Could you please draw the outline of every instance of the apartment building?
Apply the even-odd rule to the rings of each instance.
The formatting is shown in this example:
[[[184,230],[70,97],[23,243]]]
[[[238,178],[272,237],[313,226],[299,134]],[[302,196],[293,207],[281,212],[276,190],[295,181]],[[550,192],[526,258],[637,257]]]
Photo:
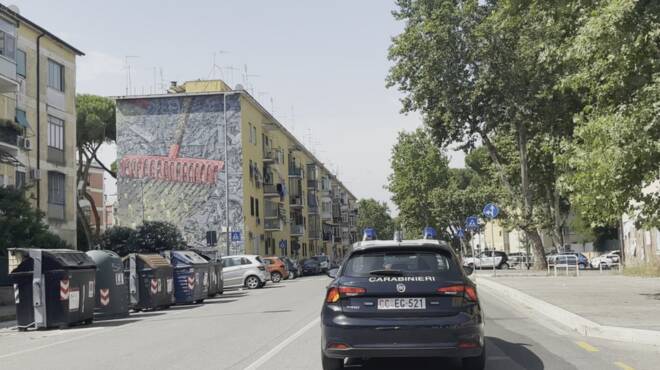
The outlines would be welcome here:
[[[356,198],[317,158],[241,86],[232,89],[220,80],[186,82],[180,86],[174,83],[167,94],[117,97],[117,139],[119,164],[117,222],[121,225],[134,227],[147,220],[165,220],[179,226],[188,244],[202,246],[217,239],[222,254],[247,253],[273,255],[284,255],[302,258],[322,253],[340,259],[351,243],[357,240],[356,219]]]
[[[32,203],[46,214],[46,221],[54,232],[72,245],[76,246],[76,163],[75,159],[76,141],[75,79],[76,75],[76,56],[83,56],[82,52],[20,14],[17,8],[0,5],[0,185],[26,187]]]

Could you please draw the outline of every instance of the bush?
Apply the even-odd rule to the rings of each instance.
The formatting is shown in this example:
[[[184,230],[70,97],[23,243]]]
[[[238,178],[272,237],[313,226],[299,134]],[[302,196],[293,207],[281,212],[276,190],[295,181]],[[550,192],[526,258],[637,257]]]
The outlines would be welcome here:
[[[180,232],[176,226],[169,222],[157,221],[147,221],[137,228],[131,243],[132,248],[141,253],[159,253],[168,250],[180,250],[186,248],[186,244]]]
[[[124,256],[135,251],[131,244],[135,236],[136,231],[132,228],[120,226],[115,226],[108,229],[100,236],[99,242],[102,249],[112,250],[121,256]]]

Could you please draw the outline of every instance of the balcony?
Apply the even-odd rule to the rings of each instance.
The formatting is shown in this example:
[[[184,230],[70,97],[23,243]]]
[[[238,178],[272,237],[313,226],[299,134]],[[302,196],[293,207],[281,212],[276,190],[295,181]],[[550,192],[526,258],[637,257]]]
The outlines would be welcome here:
[[[309,205],[308,208],[308,213],[311,214],[317,214],[319,213],[319,209],[318,206],[314,205]]]
[[[319,188],[319,181],[317,180],[312,180],[308,179],[307,182],[307,188],[311,190],[318,190]]]
[[[304,225],[292,224],[291,227],[291,235],[294,236],[300,236],[304,235],[305,231]]]
[[[291,177],[298,178],[302,178],[303,176],[303,171],[302,167],[296,166],[294,165],[296,164],[291,164],[289,165],[288,176]]]
[[[3,126],[3,122],[0,122],[0,149],[12,155],[16,156],[18,153],[18,140],[20,133],[17,129],[12,126]]]
[[[281,219],[277,218],[267,218],[265,219],[264,220],[264,230],[267,231],[281,231],[283,228],[284,223]]]
[[[303,207],[303,201],[301,196],[292,196],[290,199],[290,207]]]
[[[264,196],[267,197],[279,197],[281,196],[280,192],[281,186],[281,184],[264,184],[263,186],[264,192]]]
[[[4,56],[0,56],[0,93],[12,93],[17,91],[19,85],[17,81],[16,68],[16,62]]]
[[[264,220],[273,219],[285,219],[285,210],[281,203],[274,202],[270,201],[266,201],[264,204]]]
[[[264,148],[263,155],[263,162],[266,163],[274,163],[277,158],[276,152],[270,149],[268,149]]]

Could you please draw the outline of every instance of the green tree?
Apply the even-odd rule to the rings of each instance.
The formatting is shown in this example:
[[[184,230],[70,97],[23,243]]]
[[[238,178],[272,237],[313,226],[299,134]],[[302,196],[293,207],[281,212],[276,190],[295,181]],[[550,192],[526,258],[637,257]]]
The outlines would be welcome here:
[[[116,137],[115,114],[115,105],[113,100],[99,96],[82,94],[76,96],[76,103],[77,117],[76,126],[78,162],[77,173],[79,196],[77,204],[77,212],[84,235],[87,240],[86,245],[92,245],[94,239],[99,237],[101,221],[94,199],[87,191],[87,182],[91,165],[96,162],[114,177],[117,175],[107,168],[98,158],[98,151],[103,143],[110,143],[115,141]],[[96,225],[93,236],[89,226],[91,222],[87,218],[80,203],[84,199],[88,202]]]
[[[660,65],[660,1],[608,0],[587,3],[575,34],[570,38],[565,51],[566,64],[570,67],[560,84],[562,88],[582,93],[584,108],[576,118],[575,139],[564,144],[569,148],[562,161],[571,169],[564,177],[565,189],[570,195],[571,200],[580,210],[584,219],[592,226],[617,225],[623,212],[638,216],[639,223],[647,227],[660,226],[660,191],[645,191],[646,186],[660,179]]]
[[[395,229],[395,225],[390,213],[389,208],[385,202],[378,202],[377,200],[369,198],[371,199],[360,199],[357,204],[358,208],[358,212],[356,224],[359,232],[361,233],[364,229],[369,227],[375,229],[378,238],[385,239],[389,239],[393,236]]]
[[[168,250],[180,250],[186,248],[186,244],[178,228],[172,223],[160,221],[146,221],[143,225],[138,226],[129,242],[129,249],[143,253],[157,253]]]
[[[392,193],[392,199],[399,209],[399,218],[404,230],[416,230],[419,234],[425,225],[438,227],[442,219],[434,210],[433,203],[433,194],[434,189],[447,187],[448,171],[449,173],[448,158],[435,145],[429,133],[421,128],[409,133],[405,132],[400,132],[397,141],[393,148],[390,162],[393,173],[388,177],[387,189]]]
[[[577,109],[577,102],[571,91],[559,91],[554,88],[563,70],[562,45],[566,34],[572,32],[574,19],[579,16],[579,9],[568,2],[527,1],[429,0],[399,0],[395,18],[406,23],[403,33],[394,38],[389,55],[394,64],[388,78],[388,86],[397,86],[405,95],[402,100],[404,112],[419,111],[439,146],[443,148],[453,144],[467,151],[481,144],[486,148],[497,178],[505,190],[509,219],[524,231],[538,255],[545,255],[538,229],[554,223],[547,211],[558,214],[556,182],[557,171],[546,171],[552,166],[554,151],[532,151],[540,143],[549,143],[544,147],[556,149],[562,137],[570,135],[573,125],[572,116]],[[541,268],[545,265],[545,258],[537,258]]]
[[[136,250],[131,243],[135,242],[136,238],[136,231],[132,228],[121,226],[115,226],[108,229],[100,236],[100,244],[103,249],[111,250],[122,256],[124,256]]]
[[[41,211],[32,207],[29,201],[27,200],[23,191],[7,187],[0,187],[0,236],[0,254],[4,254],[4,251],[8,248],[72,248],[67,243],[49,230],[47,225],[43,221],[44,213]]]

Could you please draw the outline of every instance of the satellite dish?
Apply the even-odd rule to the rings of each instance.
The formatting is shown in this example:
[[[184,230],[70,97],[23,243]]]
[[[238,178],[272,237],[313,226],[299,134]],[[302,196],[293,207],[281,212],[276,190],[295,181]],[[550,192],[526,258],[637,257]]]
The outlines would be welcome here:
[[[15,13],[18,14],[20,14],[20,8],[19,10],[18,6],[11,4],[13,5],[11,5],[7,7]]]
[[[244,86],[242,84],[238,84],[235,86],[235,90],[245,90]]]

